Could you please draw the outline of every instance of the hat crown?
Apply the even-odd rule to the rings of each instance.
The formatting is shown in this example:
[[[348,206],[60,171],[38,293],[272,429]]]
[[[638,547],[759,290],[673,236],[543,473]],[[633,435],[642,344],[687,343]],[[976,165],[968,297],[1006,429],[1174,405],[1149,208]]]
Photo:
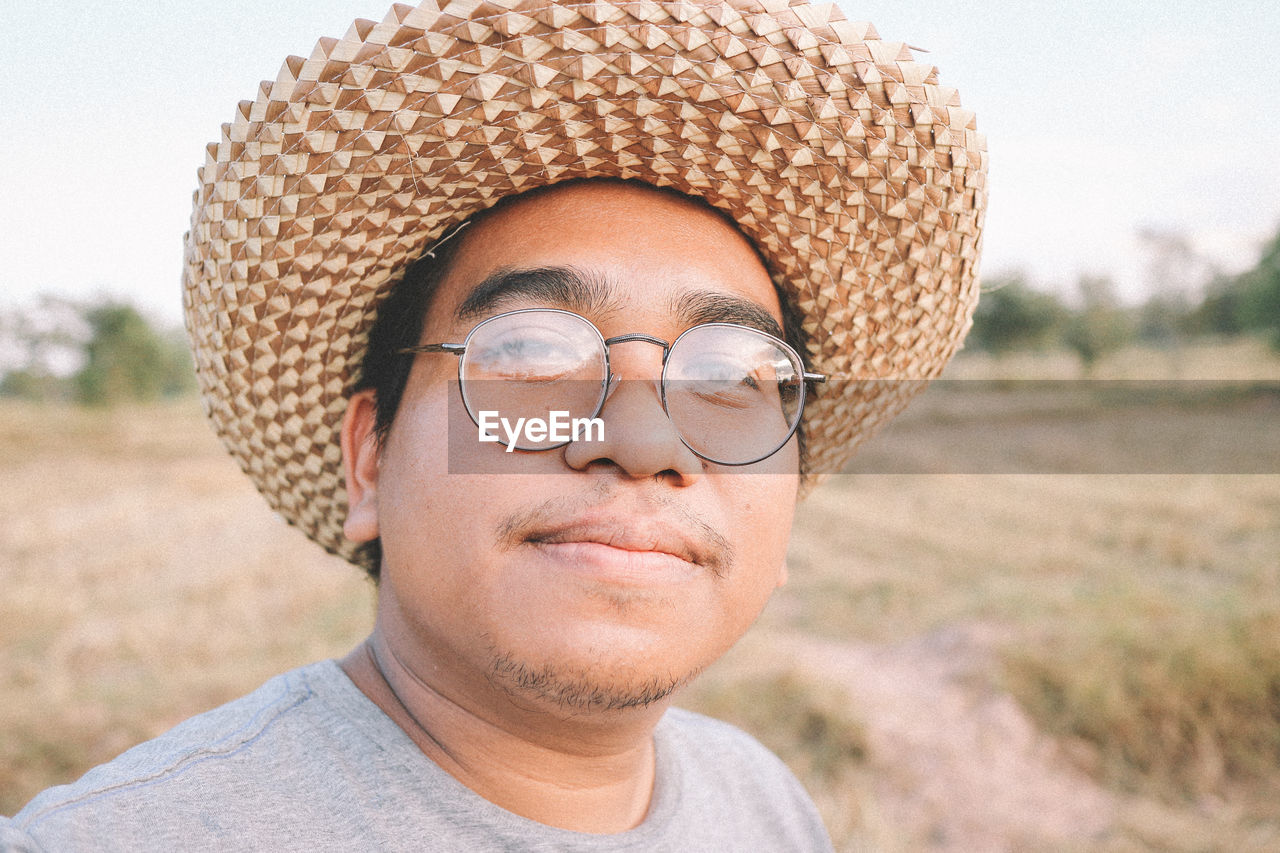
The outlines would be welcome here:
[[[232,454],[277,511],[329,550],[351,557],[352,545],[340,536],[345,507],[337,441],[341,420],[376,306],[404,267],[449,226],[511,194],[570,179],[606,177],[641,180],[702,197],[734,218],[765,256],[776,281],[802,312],[813,367],[835,379],[807,410],[808,478],[837,469],[859,443],[904,405],[914,384],[857,386],[857,380],[934,377],[960,343],[977,299],[976,266],[985,193],[986,145],[955,93],[901,44],[882,41],[870,25],[847,21],[837,7],[786,0],[555,3],[544,0],[453,0],[393,7],[381,22],[357,21],[341,39],[321,39],[309,58],[289,57],[253,101],[242,101],[200,170],[185,258],[184,302],[206,409]]]

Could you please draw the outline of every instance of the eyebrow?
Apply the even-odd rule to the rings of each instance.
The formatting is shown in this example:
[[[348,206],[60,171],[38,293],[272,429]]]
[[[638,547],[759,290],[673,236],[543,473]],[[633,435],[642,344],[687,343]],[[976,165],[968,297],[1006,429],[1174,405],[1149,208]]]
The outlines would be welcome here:
[[[749,300],[735,295],[714,291],[695,291],[682,294],[672,302],[672,311],[685,327],[714,322],[733,323],[750,327],[782,339],[783,331],[777,320],[763,307]]]
[[[455,313],[460,320],[476,319],[512,302],[535,302],[595,317],[620,312],[624,307],[616,291],[605,279],[571,267],[499,269],[473,288]],[[784,336],[779,322],[762,306],[742,297],[718,291],[702,290],[682,293],[672,299],[669,310],[682,327],[714,322],[734,323],[757,329],[779,338]]]
[[[615,311],[619,306],[611,290],[603,280],[570,267],[543,267],[528,269],[502,269],[489,276],[472,290],[456,311],[457,319],[464,320],[478,318],[507,303],[518,301],[534,301],[586,314],[598,314]]]

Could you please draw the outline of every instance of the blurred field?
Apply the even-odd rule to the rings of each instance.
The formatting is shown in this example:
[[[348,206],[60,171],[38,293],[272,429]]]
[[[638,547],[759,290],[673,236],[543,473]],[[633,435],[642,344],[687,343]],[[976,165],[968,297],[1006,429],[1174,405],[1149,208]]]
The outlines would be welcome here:
[[[748,727],[790,762],[813,792],[841,849],[1265,850],[1280,846],[1280,476],[869,475],[834,477],[801,506],[790,561],[791,579],[745,641],[689,691],[684,702]],[[192,401],[156,407],[99,411],[0,404],[0,579],[0,813],[11,814],[42,788],[68,779],[192,714],[239,695],[285,668],[347,651],[372,625],[372,591],[356,570],[325,556],[273,516],[211,436]]]
[[[0,405],[0,515],[0,764],[0,813],[11,814],[43,786],[73,779],[88,768],[200,711],[240,695],[283,669],[349,650],[372,625],[372,591],[356,571],[328,557],[275,517],[214,439],[193,399],[180,404],[106,411],[10,404]]]

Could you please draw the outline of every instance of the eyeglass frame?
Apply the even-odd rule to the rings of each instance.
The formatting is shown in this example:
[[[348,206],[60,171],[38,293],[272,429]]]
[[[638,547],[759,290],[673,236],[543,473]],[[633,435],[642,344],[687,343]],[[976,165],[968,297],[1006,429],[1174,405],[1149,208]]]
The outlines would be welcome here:
[[[552,313],[566,315],[582,321],[592,330],[603,348],[605,372],[600,395],[591,418],[600,417],[614,384],[622,378],[612,372],[610,357],[613,344],[639,341],[662,347],[662,373],[658,381],[663,411],[682,444],[697,457],[713,464],[729,467],[740,467],[755,464],[771,457],[784,447],[798,430],[803,417],[809,383],[821,384],[827,381],[827,375],[804,370],[804,361],[797,351],[781,338],[755,327],[729,322],[713,322],[697,324],[685,330],[671,342],[643,333],[631,333],[605,338],[593,322],[583,315],[560,308],[534,307],[503,312],[484,319],[472,327],[461,343],[444,343],[424,344],[398,349],[397,354],[449,353],[458,357],[458,382],[464,408],[472,422],[480,426],[465,395],[465,383],[462,374],[462,359],[471,340],[478,330],[492,322],[515,315],[533,313]],[[768,339],[789,355],[800,368],[798,414],[786,435],[773,450],[757,458],[742,462],[724,462],[708,457],[691,446],[671,416],[667,403],[667,367],[670,353],[686,335],[706,327],[726,327],[745,330]],[[540,452],[562,448],[573,442],[571,440],[538,448],[515,448],[529,452]]]

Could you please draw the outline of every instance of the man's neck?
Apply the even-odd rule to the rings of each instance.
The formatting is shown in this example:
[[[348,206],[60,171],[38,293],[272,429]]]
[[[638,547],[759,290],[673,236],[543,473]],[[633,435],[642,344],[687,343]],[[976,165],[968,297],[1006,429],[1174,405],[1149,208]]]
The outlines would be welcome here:
[[[384,634],[378,629],[340,663],[355,685],[396,722],[428,757],[464,785],[500,807],[543,824],[582,832],[615,833],[639,826],[648,810],[654,786],[655,762],[652,731],[667,703],[627,712],[609,711],[607,721],[596,715],[564,716],[521,708],[505,694],[482,716],[427,682],[396,654]]]

